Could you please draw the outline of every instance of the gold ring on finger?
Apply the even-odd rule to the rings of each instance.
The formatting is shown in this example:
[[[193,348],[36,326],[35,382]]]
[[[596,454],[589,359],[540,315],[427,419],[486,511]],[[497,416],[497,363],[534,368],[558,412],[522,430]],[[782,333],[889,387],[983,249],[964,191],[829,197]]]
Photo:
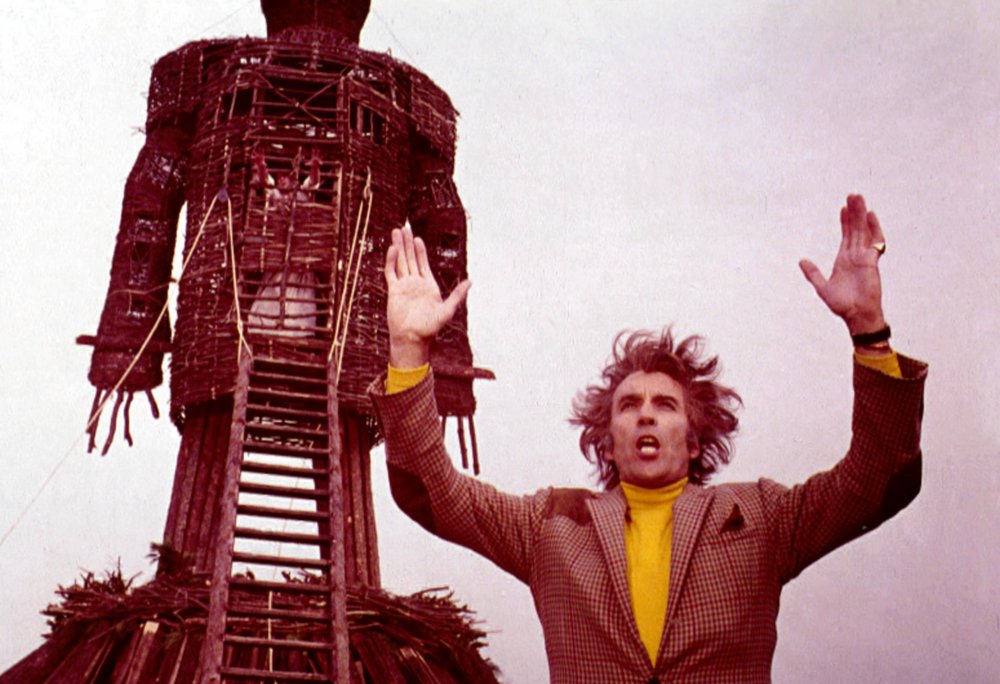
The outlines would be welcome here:
[[[886,248],[886,242],[875,242],[870,245],[877,251],[880,256],[885,254]]]

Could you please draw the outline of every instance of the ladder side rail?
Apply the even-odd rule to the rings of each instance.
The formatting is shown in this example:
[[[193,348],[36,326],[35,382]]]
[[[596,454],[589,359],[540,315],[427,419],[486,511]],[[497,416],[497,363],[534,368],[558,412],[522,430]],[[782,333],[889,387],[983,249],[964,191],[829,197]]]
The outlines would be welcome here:
[[[330,502],[330,550],[329,557],[332,562],[330,570],[330,604],[332,616],[330,641],[334,646],[332,656],[331,671],[336,673],[335,682],[350,683],[350,662],[347,605],[344,498],[341,464],[343,449],[343,437],[341,433],[339,401],[338,397],[336,359],[331,359],[327,364],[328,394],[328,416],[329,436],[328,441],[329,457],[328,461]]]
[[[229,585],[234,547],[234,537],[239,489],[239,479],[243,454],[243,435],[245,423],[249,380],[252,359],[249,354],[242,354],[240,360],[234,397],[233,418],[228,447],[223,490],[220,499],[219,520],[215,542],[215,558],[213,563],[208,620],[200,660],[198,681],[214,684],[220,681],[223,662],[223,640],[226,628]]]

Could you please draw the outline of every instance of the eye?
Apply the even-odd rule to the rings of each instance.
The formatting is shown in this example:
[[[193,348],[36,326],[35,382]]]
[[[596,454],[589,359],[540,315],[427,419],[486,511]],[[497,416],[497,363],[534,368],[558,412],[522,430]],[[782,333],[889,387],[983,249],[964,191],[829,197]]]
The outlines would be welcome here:
[[[672,411],[676,410],[678,406],[678,403],[676,399],[672,397],[658,397],[655,402],[656,406],[659,408]]]
[[[633,397],[626,397],[619,401],[618,407],[620,411],[623,411],[634,408],[638,405],[638,400]]]

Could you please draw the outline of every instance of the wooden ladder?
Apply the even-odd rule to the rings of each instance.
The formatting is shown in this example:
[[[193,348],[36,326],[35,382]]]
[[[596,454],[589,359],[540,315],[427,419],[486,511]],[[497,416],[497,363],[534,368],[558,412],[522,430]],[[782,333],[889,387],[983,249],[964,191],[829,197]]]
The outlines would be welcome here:
[[[345,538],[339,414],[333,365],[326,362],[326,353],[318,352],[313,359],[292,360],[267,357],[260,351],[252,358],[244,349],[240,362],[219,518],[206,634],[201,657],[198,682],[350,682],[345,575]]]

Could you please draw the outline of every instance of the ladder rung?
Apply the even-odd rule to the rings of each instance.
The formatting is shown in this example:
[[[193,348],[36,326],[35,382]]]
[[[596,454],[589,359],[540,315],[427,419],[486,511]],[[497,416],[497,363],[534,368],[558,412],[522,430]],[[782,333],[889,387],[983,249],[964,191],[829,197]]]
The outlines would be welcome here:
[[[243,577],[233,577],[230,581],[231,588],[237,588],[241,590],[250,591],[284,593],[290,593],[329,594],[330,588],[324,584],[308,582],[288,582],[260,580]]]
[[[327,499],[330,494],[329,490],[286,487],[265,484],[254,482],[239,482],[239,490],[241,493],[277,496],[295,499],[322,500]]]
[[[303,641],[287,639],[269,639],[239,636],[237,635],[225,635],[224,640],[227,644],[231,644],[237,646],[250,646],[267,648],[286,649],[309,650],[327,650],[332,648],[332,644],[327,642],[307,641]]]
[[[293,533],[242,527],[236,527],[234,531],[235,536],[239,538],[279,542],[294,544],[311,545],[320,545],[328,543],[331,537],[312,534]]]
[[[331,345],[331,340],[306,337],[278,336],[269,335],[262,335],[256,340],[261,344],[251,347],[255,349],[265,348],[271,345],[279,346],[293,349],[302,354],[316,355],[328,353]]]
[[[280,338],[285,337],[294,337],[311,335],[318,333],[325,335],[332,335],[333,331],[332,327],[303,325],[287,326],[270,325],[254,322],[244,321],[244,329],[247,335],[260,339],[266,339],[272,336]],[[294,317],[300,318],[310,314],[303,313]]]
[[[262,606],[234,604],[229,607],[228,614],[243,617],[257,617],[271,619],[318,621],[324,621],[329,620],[329,613],[325,610],[315,610],[315,611],[269,608]]]
[[[302,673],[251,669],[245,668],[223,667],[221,673],[224,678],[247,679],[252,679],[266,681],[313,682],[331,682],[331,675],[311,673]]]
[[[327,429],[317,428],[311,429],[301,426],[276,423],[248,421],[245,426],[247,431],[251,431],[260,434],[268,434],[300,437],[312,439],[325,439],[328,435]],[[317,421],[310,421],[315,424]]]
[[[284,416],[293,417],[326,419],[328,414],[324,411],[312,411],[305,409],[290,408],[284,407],[263,405],[263,404],[248,403],[247,409],[248,415],[265,414],[271,416]]]
[[[244,439],[243,443],[245,451],[267,454],[276,455],[301,456],[305,457],[328,456],[329,452],[327,447],[320,448],[295,446],[287,445],[276,442],[270,442],[251,439]]]
[[[312,378],[304,376],[293,376],[264,371],[254,370],[251,373],[251,384],[258,380],[274,380],[289,381],[326,388],[327,382],[325,378]]]
[[[321,512],[269,507],[256,505],[239,504],[236,511],[239,515],[312,522],[326,522],[329,518],[329,514]]]
[[[234,562],[242,562],[250,564],[269,565],[273,566],[303,568],[326,569],[330,566],[330,561],[321,559],[306,559],[302,558],[256,554],[234,551],[232,557]]]
[[[325,404],[327,400],[327,393],[325,392],[314,394],[259,388],[251,387],[248,388],[248,394],[252,396],[254,395],[282,399],[291,399]]]
[[[325,477],[329,477],[329,472],[323,469],[307,468],[277,465],[252,461],[248,461],[244,460],[242,464],[242,471],[262,474],[313,479]]]
[[[275,357],[254,356],[254,368],[263,365],[269,365],[301,369],[305,370],[326,372],[326,362],[319,356],[316,363],[312,363],[299,360],[294,360]]]

